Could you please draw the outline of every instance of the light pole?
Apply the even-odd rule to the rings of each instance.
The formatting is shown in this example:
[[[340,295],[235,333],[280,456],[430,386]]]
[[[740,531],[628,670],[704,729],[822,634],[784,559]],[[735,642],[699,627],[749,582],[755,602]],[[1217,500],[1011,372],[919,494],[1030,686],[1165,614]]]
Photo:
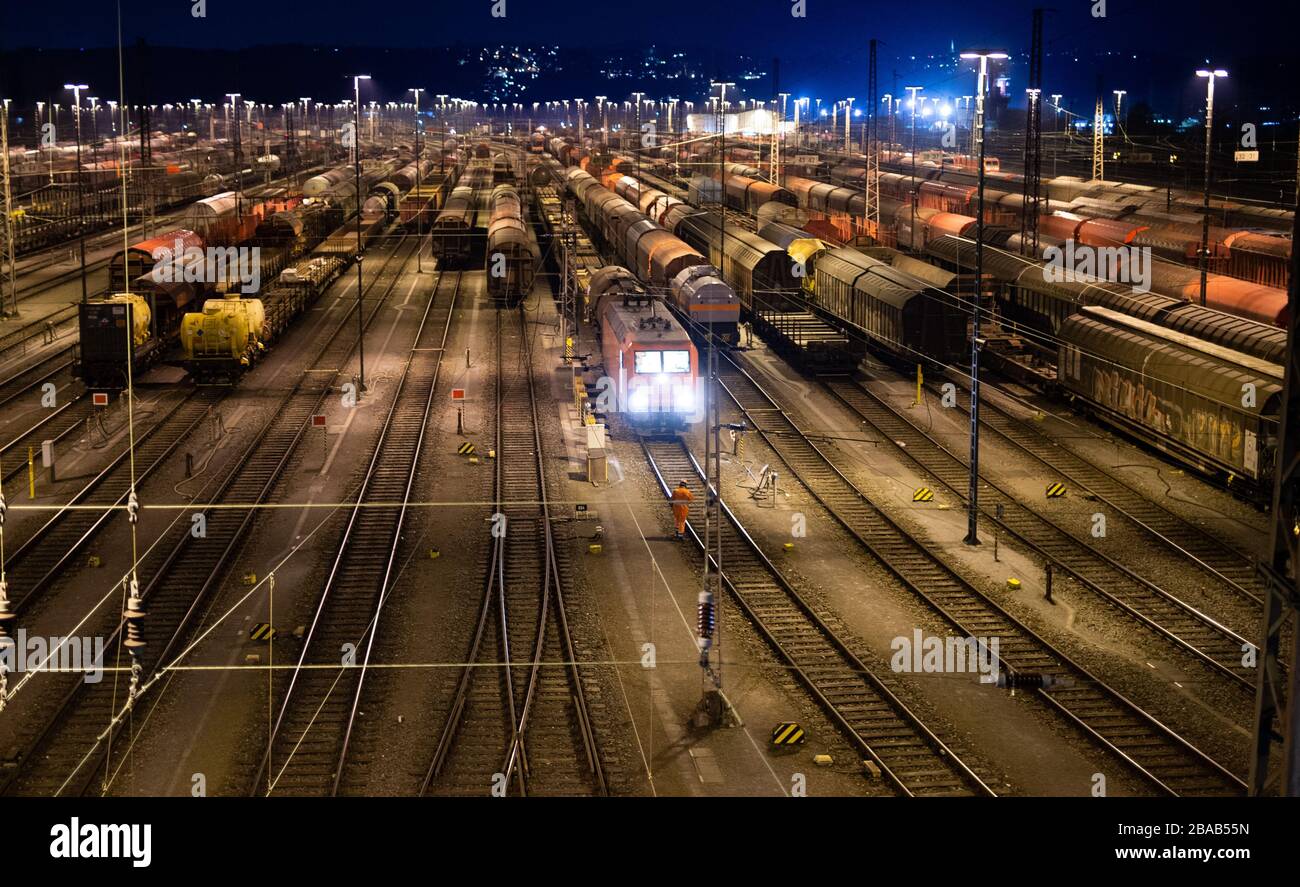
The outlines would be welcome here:
[[[82,302],[88,302],[85,254],[84,220],[84,203],[82,175],[81,144],[80,91],[89,88],[84,84],[65,84],[64,88],[74,92],[74,116],[75,120],[78,220],[80,263]]]
[[[893,105],[893,95],[890,93],[884,93],[881,100],[886,106],[886,113],[890,120],[891,125],[890,134],[890,152],[894,150],[893,143],[893,116],[891,112]]]
[[[1061,107],[1060,102],[1063,94],[1051,94],[1052,101],[1055,115],[1054,120],[1053,133],[1056,133],[1055,126],[1060,124],[1061,116]],[[1056,164],[1057,150],[1053,146],[1053,175],[1056,175]]]
[[[1200,249],[1200,302],[1203,307],[1207,302],[1208,265],[1209,249],[1210,193],[1212,147],[1213,141],[1213,108],[1215,80],[1228,77],[1228,72],[1222,69],[1206,70],[1197,70],[1197,76],[1207,78],[1207,92],[1205,136],[1204,183],[1202,237]]]
[[[916,138],[917,94],[925,88],[920,86],[904,86],[905,90],[910,93],[909,106],[911,113],[911,138],[910,155],[911,163],[910,202],[910,218],[909,245],[915,252],[916,246],[916,214],[918,195],[916,176]]]
[[[365,390],[364,361],[364,320],[362,264],[363,260],[363,249],[361,237],[361,213],[362,207],[360,141],[360,114],[359,85],[360,81],[370,79],[370,75],[354,75],[354,121],[353,138],[356,212],[357,276],[357,308],[358,330],[359,376],[356,396],[361,397]]]
[[[850,97],[846,99],[845,114],[845,136],[844,151],[846,162],[850,154],[850,139],[851,129],[852,107],[855,97]]]
[[[98,156],[97,158],[98,144],[97,111],[98,96],[88,96],[87,99],[89,106],[91,121],[91,140],[92,162],[92,171],[98,171]]]
[[[711,312],[707,330],[708,345],[707,358],[708,367],[705,384],[705,413],[708,424],[705,435],[705,497],[704,546],[705,556],[700,607],[701,625],[708,621],[715,631],[717,608],[722,589],[723,548],[721,522],[720,405],[718,395],[718,357]],[[720,141],[719,153],[721,218],[719,225],[720,246],[725,248],[725,183],[726,177],[725,144],[726,111],[725,96],[728,87],[735,86],[733,82],[712,81],[710,86],[719,88],[716,124]],[[721,690],[721,659],[717,670],[710,668],[709,647],[702,644],[700,664],[705,675],[711,679],[715,691]],[[717,548],[712,552],[715,569],[709,570],[712,543]],[[706,690],[706,698],[712,692]]]
[[[971,546],[980,544],[978,534],[979,421],[979,355],[981,322],[982,262],[984,228],[985,152],[984,127],[984,98],[987,80],[989,59],[1006,59],[1009,55],[999,52],[973,51],[960,54],[963,59],[980,59],[975,100],[974,138],[978,148],[976,161],[978,165],[978,205],[976,237],[975,289],[972,302],[970,415],[971,419],[970,482],[968,502],[968,532],[963,541]]]
[[[422,179],[421,174],[420,133],[421,126],[419,114],[419,101],[420,93],[425,90],[421,88],[412,88],[407,90],[415,95],[414,109],[415,121],[414,135],[415,143],[415,150],[417,209],[416,213],[417,229],[417,273],[422,273],[422,207],[420,202],[423,198],[421,187]]]
[[[636,169],[638,202],[641,188],[641,158],[642,144],[641,117],[642,99],[644,92],[632,92],[636,105],[635,120],[636,132],[633,150],[636,162]]]
[[[438,94],[437,97],[439,101],[439,113],[438,115],[441,140],[439,147],[439,157],[440,161],[439,166],[440,176],[445,177],[445,152],[446,130],[445,116],[446,100],[449,96],[445,94]],[[440,186],[445,193],[445,182]]]
[[[242,170],[243,164],[240,131],[238,100],[241,94],[233,93],[226,96],[230,99],[231,116],[234,124],[234,133],[233,148],[236,170],[236,196],[237,216],[242,218]]]

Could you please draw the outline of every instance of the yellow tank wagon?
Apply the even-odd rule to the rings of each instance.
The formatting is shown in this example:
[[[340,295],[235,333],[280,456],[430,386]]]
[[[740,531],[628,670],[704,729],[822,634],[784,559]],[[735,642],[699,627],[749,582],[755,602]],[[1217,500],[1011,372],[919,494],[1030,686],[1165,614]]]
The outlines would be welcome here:
[[[265,310],[261,299],[228,298],[208,299],[201,313],[187,313],[182,320],[181,335],[185,366],[199,382],[233,382],[254,364],[265,348],[266,332]]]

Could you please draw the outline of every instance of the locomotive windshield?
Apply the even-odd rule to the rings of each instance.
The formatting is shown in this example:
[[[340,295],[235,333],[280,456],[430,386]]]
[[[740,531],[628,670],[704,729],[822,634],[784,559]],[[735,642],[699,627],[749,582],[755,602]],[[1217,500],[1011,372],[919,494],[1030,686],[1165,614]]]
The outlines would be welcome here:
[[[688,373],[690,370],[690,358],[689,351],[683,350],[663,351],[663,373]]]
[[[690,372],[690,356],[688,350],[666,350],[664,351],[637,351],[634,355],[634,371],[638,374],[684,374]]]

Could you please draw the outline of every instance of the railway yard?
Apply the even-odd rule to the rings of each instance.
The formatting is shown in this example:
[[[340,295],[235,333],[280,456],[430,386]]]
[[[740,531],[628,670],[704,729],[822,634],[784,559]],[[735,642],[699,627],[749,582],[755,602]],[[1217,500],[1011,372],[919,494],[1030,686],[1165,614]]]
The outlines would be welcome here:
[[[1088,134],[1060,136],[1061,166],[1042,173],[1030,148],[993,158],[983,140],[985,73],[969,73],[978,104],[960,150],[906,116],[828,121],[780,98],[731,113],[726,83],[713,84],[714,112],[685,114],[676,100],[549,102],[532,117],[463,101],[395,104],[364,121],[357,106],[275,111],[179,104],[168,116],[123,118],[84,169],[81,143],[39,147],[17,123],[6,123],[7,250],[0,303],[0,796],[15,797],[1098,797],[1229,798],[1294,794],[1293,620],[1296,505],[1295,204],[1241,197],[1095,175]],[[1057,274],[1062,256],[1100,256],[1125,256],[1109,273]]]

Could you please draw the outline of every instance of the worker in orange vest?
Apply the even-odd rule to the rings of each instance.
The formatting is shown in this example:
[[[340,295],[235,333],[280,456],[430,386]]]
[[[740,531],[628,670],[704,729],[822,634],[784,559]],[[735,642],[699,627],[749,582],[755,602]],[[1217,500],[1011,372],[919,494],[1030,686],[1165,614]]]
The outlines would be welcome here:
[[[676,538],[683,538],[689,510],[689,504],[693,499],[693,495],[688,487],[687,482],[683,480],[672,492],[671,497],[673,514],[676,526]]]

